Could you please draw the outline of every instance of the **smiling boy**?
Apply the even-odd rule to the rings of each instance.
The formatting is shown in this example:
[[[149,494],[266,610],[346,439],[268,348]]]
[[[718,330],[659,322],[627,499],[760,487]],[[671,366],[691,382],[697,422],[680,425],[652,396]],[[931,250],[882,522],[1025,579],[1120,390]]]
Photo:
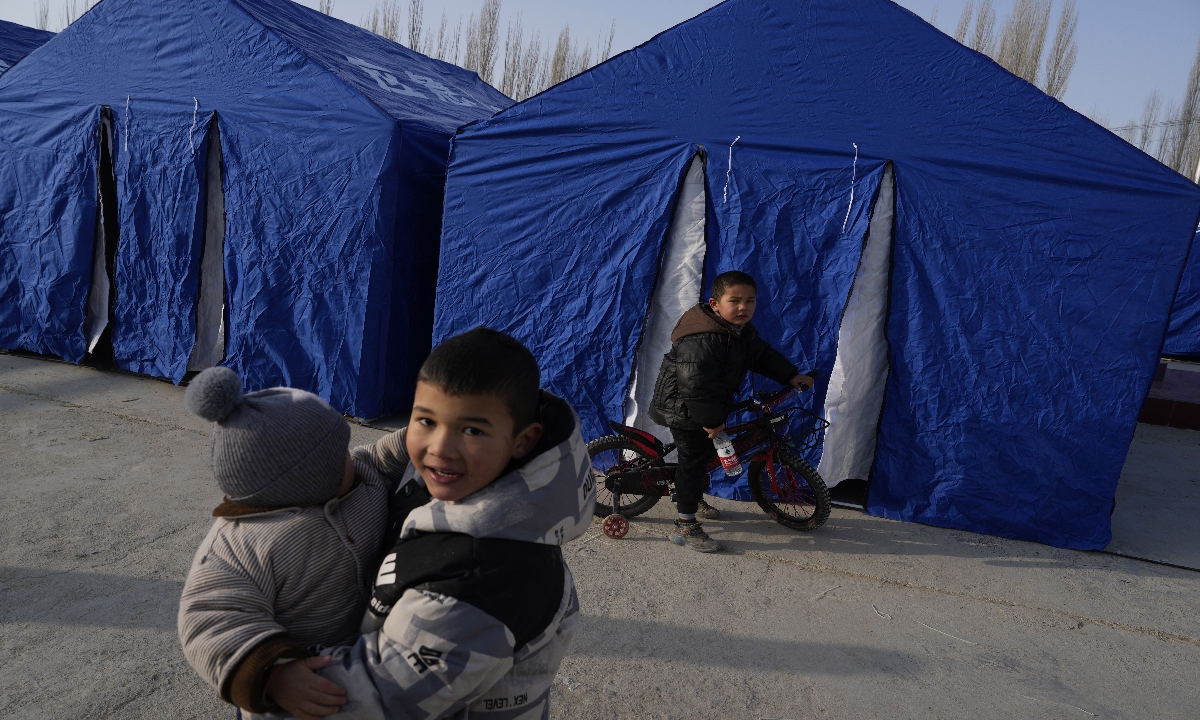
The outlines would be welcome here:
[[[532,394],[528,406],[516,408],[522,415],[520,421],[515,420],[503,399],[497,394],[456,394],[431,381],[420,381],[417,386],[407,439],[410,460],[426,482],[427,488],[435,499],[449,502],[461,500],[491,483],[510,461],[523,459],[543,434],[543,425],[536,421],[536,393]]]
[[[741,271],[728,271],[714,278],[710,302],[698,304],[682,315],[672,333],[672,347],[661,365],[649,414],[656,423],[669,427],[678,450],[679,465],[675,482],[675,498],[679,515],[669,536],[676,543],[701,552],[715,552],[722,548],[704,532],[697,518],[716,519],[720,513],[702,498],[708,480],[707,463],[717,455],[712,440],[722,430],[747,371],[753,371],[776,381],[803,390],[814,384],[811,377],[799,373],[796,366],[762,339],[751,322],[757,306],[757,284],[751,276]]]
[[[488,718],[549,718],[549,689],[578,620],[579,603],[560,547],[589,528],[596,488],[576,415],[565,401],[539,388],[539,370],[531,353],[513,337],[479,328],[448,340],[435,348],[420,372],[406,438],[408,475],[419,477],[434,500],[408,512],[395,547],[383,557],[360,640],[352,647],[329,650],[333,662],[319,671],[341,693],[327,691],[311,715],[363,718],[445,718],[488,713]],[[294,693],[311,692],[312,683],[299,676]]]

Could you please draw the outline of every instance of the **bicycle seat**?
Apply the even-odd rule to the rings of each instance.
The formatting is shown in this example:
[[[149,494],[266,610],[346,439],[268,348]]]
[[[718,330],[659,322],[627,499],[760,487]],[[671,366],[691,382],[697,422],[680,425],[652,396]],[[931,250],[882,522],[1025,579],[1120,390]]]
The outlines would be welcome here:
[[[664,445],[657,437],[648,432],[622,424],[616,421],[610,421],[610,425],[616,433],[632,441],[639,449],[656,458],[664,455]]]

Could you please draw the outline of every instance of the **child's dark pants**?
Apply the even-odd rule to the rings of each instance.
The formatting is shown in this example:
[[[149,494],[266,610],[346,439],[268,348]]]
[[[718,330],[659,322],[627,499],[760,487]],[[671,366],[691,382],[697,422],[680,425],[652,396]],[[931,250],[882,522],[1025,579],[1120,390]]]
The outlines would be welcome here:
[[[675,481],[675,498],[678,512],[682,514],[696,514],[703,492],[709,484],[708,463],[716,457],[716,449],[704,428],[694,427],[670,427],[678,453],[678,468]]]

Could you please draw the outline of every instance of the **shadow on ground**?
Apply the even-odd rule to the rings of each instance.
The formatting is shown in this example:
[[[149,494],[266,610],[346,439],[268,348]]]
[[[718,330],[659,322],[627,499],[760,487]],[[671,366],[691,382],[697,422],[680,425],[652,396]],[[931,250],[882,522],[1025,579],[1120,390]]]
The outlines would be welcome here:
[[[175,629],[176,614],[184,583],[177,581],[140,578],[84,571],[53,571],[16,567],[0,567],[0,623],[40,623],[118,628],[146,628]]]

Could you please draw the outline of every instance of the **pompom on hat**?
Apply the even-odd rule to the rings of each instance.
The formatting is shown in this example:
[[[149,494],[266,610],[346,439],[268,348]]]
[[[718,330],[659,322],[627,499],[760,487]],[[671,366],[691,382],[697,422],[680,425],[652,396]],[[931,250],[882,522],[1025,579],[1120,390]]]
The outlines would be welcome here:
[[[343,479],[350,429],[342,415],[320,397],[305,391],[284,387],[244,393],[239,375],[227,368],[217,367],[205,370],[193,379],[184,396],[187,410],[215,423],[212,444],[212,466],[216,482],[230,501],[254,507],[303,506],[321,504],[335,497]]]

